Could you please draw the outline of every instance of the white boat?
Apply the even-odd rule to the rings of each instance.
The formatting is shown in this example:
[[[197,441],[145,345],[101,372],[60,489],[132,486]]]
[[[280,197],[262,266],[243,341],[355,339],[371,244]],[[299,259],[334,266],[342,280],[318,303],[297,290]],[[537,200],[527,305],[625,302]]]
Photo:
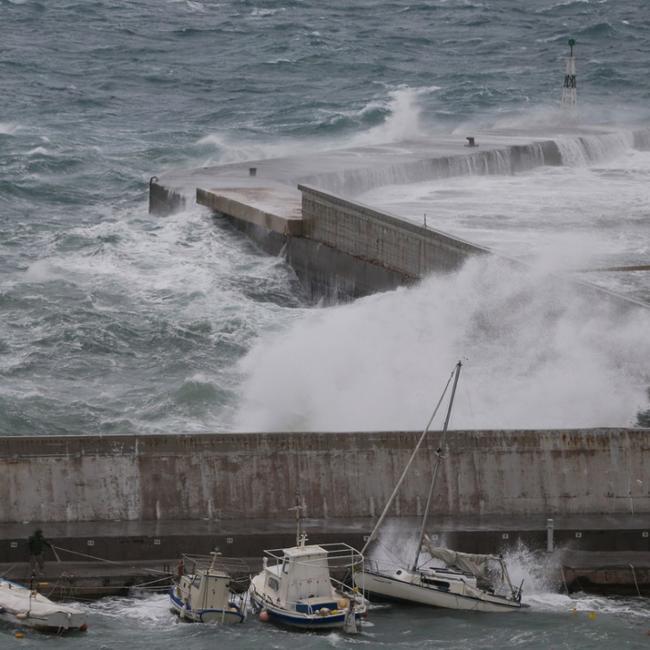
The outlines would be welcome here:
[[[282,549],[265,550],[262,571],[251,580],[251,598],[253,606],[259,611],[261,620],[268,620],[281,625],[311,630],[340,629],[348,633],[357,633],[359,619],[367,615],[367,602],[357,589],[350,588],[332,576],[331,571],[337,571],[342,575],[355,567],[363,565],[363,555],[345,543],[307,545],[307,535],[300,533],[300,523],[298,523],[296,546]],[[299,505],[296,510],[299,521]]]
[[[246,616],[246,597],[237,593],[234,588],[236,580],[232,575],[233,570],[241,574],[246,572],[246,567],[242,562],[231,558],[222,558],[216,552],[206,556],[184,556],[179,566],[179,574],[169,591],[170,607],[181,619],[192,622],[219,624],[243,623]]]
[[[87,631],[86,613],[75,607],[54,602],[35,590],[5,579],[0,579],[0,620],[21,627],[27,627],[46,632]]]
[[[485,612],[501,612],[519,609],[523,606],[517,592],[513,590],[507,579],[496,581],[503,584],[503,590],[495,591],[489,569],[491,564],[503,576],[507,576],[507,568],[502,558],[490,555],[463,554],[443,548],[436,549],[432,547],[429,554],[446,563],[446,567],[420,567],[415,570],[407,568],[367,563],[363,575],[355,576],[355,583],[368,592],[390,600],[402,601],[443,608]],[[456,567],[468,562],[475,567],[472,571],[464,571]],[[478,576],[487,576],[486,580]]]
[[[412,562],[394,565],[368,560],[362,570],[354,572],[354,583],[366,593],[383,598],[451,609],[488,612],[503,612],[521,609],[522,583],[517,590],[511,583],[506,564],[501,556],[459,553],[450,549],[434,547],[426,534],[428,516],[444,447],[456,389],[462,363],[458,362],[436,407],[377,523],[362,550],[364,554],[371,543],[376,540],[379,529],[418,451],[441,404],[452,379],[453,385],[443,429],[440,447],[437,452],[415,555]],[[428,551],[429,559],[421,563],[421,555],[423,547]],[[430,566],[433,561],[443,566]]]

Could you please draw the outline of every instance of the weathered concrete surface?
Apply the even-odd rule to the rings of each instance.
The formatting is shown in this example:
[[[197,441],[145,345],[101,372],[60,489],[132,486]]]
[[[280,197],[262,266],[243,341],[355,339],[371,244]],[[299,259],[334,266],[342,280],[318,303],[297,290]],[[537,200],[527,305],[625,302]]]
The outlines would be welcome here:
[[[295,520],[274,518],[269,520],[102,522],[0,524],[0,574],[22,582],[29,582],[27,536],[37,527],[42,527],[57,551],[45,550],[45,579],[48,583],[47,591],[60,598],[96,597],[126,593],[128,588],[146,583],[147,588],[161,588],[168,584],[167,575],[172,572],[182,554],[206,554],[217,548],[225,555],[240,558],[248,565],[246,576],[259,570],[264,549],[291,546],[295,541]],[[554,553],[546,553],[546,518],[537,516],[487,516],[431,517],[428,533],[439,543],[461,551],[477,553],[497,553],[520,548],[521,543],[536,556],[535,562],[544,566],[546,575],[559,591],[565,589],[636,595],[650,592],[650,545],[647,515],[568,515],[555,518]],[[344,542],[361,549],[375,521],[367,517],[362,519],[307,519],[302,523],[313,543]],[[401,539],[408,535],[415,539],[421,521],[413,517],[392,518],[385,522],[389,530],[401,529]]]
[[[168,188],[158,183],[158,178],[154,176],[150,179],[149,186],[149,212],[163,216],[182,210],[186,204],[186,198],[179,192]]]
[[[250,161],[183,170],[172,170],[159,174],[155,181],[156,185],[175,195],[193,199],[197,187],[213,190],[259,187],[276,188],[285,187],[295,190],[298,184],[305,184],[350,197],[375,187],[391,183],[404,183],[463,174],[513,173],[541,165],[560,165],[562,161],[558,147],[553,138],[558,134],[540,133],[535,134],[487,132],[477,135],[481,146],[474,149],[465,147],[465,138],[460,135],[444,135],[372,146],[357,146],[264,160]],[[600,129],[584,129],[584,133],[602,134],[607,132]],[[255,176],[250,175],[250,167],[256,168]]]
[[[375,517],[385,502],[417,440],[418,432],[346,433],[277,433],[117,436],[8,437],[0,438],[0,522],[41,521],[171,520],[284,517],[299,489],[313,517]],[[599,513],[650,513],[650,431],[646,429],[593,429],[585,430],[515,431],[460,431],[452,433],[432,512],[450,515],[539,515]],[[396,516],[418,515],[440,435],[432,432],[394,506]]]
[[[582,591],[621,595],[644,596],[650,595],[650,552],[619,550],[614,553],[608,553],[588,551],[573,551],[562,552],[562,576],[568,591]]]
[[[300,184],[299,189],[302,193],[302,211],[304,222],[304,235],[354,257],[372,262],[403,274],[406,278],[419,279],[433,271],[447,272],[459,267],[469,256],[489,254],[489,250],[451,236],[435,229],[422,227],[386,213]]]
[[[301,197],[298,191],[285,188],[254,187],[256,188],[243,188],[212,190],[197,188],[196,197],[197,203],[210,208],[214,211],[224,214],[236,219],[262,227],[270,231],[289,236],[298,236],[302,234],[303,224],[301,209]]]

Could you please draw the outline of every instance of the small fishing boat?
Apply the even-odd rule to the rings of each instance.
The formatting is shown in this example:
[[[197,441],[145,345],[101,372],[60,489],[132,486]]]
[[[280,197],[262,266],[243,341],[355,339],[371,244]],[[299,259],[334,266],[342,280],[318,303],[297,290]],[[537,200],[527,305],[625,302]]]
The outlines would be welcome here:
[[[185,621],[218,624],[244,623],[246,615],[246,590],[239,594],[242,577],[233,577],[233,573],[242,576],[247,574],[247,568],[241,561],[233,558],[224,558],[215,552],[207,556],[194,556],[184,555],[179,565],[178,574],[169,592],[171,610]],[[248,576],[245,580],[248,587]]]
[[[342,543],[315,545],[307,544],[307,534],[301,533],[299,522],[295,547],[280,549],[266,550],[262,570],[251,582],[251,598],[253,606],[260,614],[260,620],[269,620],[277,624],[309,630],[340,629],[348,633],[358,633],[358,620],[367,614],[367,602],[358,589],[351,588],[331,575],[332,570],[342,576],[358,565],[363,565],[363,556],[349,545]],[[297,518],[300,523],[299,510],[302,506],[297,506]]]
[[[434,547],[426,533],[427,522],[443,450],[446,445],[446,436],[461,366],[460,360],[449,379],[440,399],[379,519],[361,552],[363,555],[375,540],[386,515],[398,492],[442,402],[452,379],[453,385],[439,448],[437,452],[414,559],[407,563],[389,564],[368,560],[362,570],[354,572],[354,583],[369,594],[383,598],[445,608],[486,612],[503,612],[517,610],[525,606],[521,601],[523,583],[515,589],[510,580],[506,564],[501,556],[460,553],[446,548]],[[421,561],[423,546],[430,558]]]
[[[36,590],[5,579],[0,579],[0,619],[15,626],[32,628],[39,631],[60,633],[71,631],[87,631],[86,613],[75,607],[53,602]]]

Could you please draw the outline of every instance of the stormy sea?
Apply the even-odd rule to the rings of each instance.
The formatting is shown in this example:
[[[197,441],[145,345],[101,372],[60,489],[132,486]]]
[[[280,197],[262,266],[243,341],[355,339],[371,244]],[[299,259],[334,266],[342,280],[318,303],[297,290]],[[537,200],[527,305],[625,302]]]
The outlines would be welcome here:
[[[630,313],[563,289],[548,280],[564,273],[648,305],[650,299],[650,136],[645,144],[631,134],[650,127],[650,11],[646,0],[329,0],[138,0],[0,0],[0,385],[0,435],[420,429],[431,411],[433,392],[458,357],[466,363],[453,426],[472,428],[631,426],[650,423],[650,311],[642,307]],[[569,38],[577,39],[579,120],[606,127],[613,135],[580,146],[569,137],[559,140],[562,164],[514,174],[472,175],[370,189],[359,199],[420,223],[425,213],[433,226],[528,263],[530,271],[512,275],[495,258],[473,261],[454,273],[430,277],[416,285],[338,305],[313,304],[283,256],[271,257],[209,211],[193,205],[167,218],[148,214],[148,178],[170,170],[454,134],[511,130],[521,134],[551,130],[556,120]],[[361,636],[294,634],[254,622],[223,631],[178,623],[168,611],[165,596],[140,594],[85,604],[91,629],[85,636],[60,639],[32,634],[19,642],[26,647],[157,648],[186,643],[198,648],[303,647],[469,648],[647,648],[650,614],[647,600],[561,595],[545,582],[533,557],[523,552],[510,558],[528,585],[530,610],[501,618],[374,605]],[[624,266],[646,269],[624,274],[589,270]],[[11,630],[0,629],[0,647],[15,647]]]

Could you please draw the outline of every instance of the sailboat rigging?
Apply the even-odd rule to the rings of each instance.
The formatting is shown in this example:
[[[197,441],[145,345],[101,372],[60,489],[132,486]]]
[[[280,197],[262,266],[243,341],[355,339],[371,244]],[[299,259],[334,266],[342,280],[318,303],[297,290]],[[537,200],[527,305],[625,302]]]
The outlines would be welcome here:
[[[376,538],[379,530],[415,458],[444,399],[453,378],[453,383],[440,441],[435,460],[413,561],[403,566],[380,566],[378,562],[367,559],[365,569],[354,573],[355,584],[363,590],[374,596],[446,608],[490,612],[511,611],[523,607],[521,600],[521,585],[518,590],[512,586],[504,559],[499,556],[460,553],[452,550],[433,546],[426,533],[428,520],[443,453],[447,443],[447,433],[462,364],[460,360],[455,366],[438,402],[375,526],[361,552],[364,557],[369,546]],[[423,546],[432,559],[443,563],[443,567],[426,566],[430,563],[419,564]]]

